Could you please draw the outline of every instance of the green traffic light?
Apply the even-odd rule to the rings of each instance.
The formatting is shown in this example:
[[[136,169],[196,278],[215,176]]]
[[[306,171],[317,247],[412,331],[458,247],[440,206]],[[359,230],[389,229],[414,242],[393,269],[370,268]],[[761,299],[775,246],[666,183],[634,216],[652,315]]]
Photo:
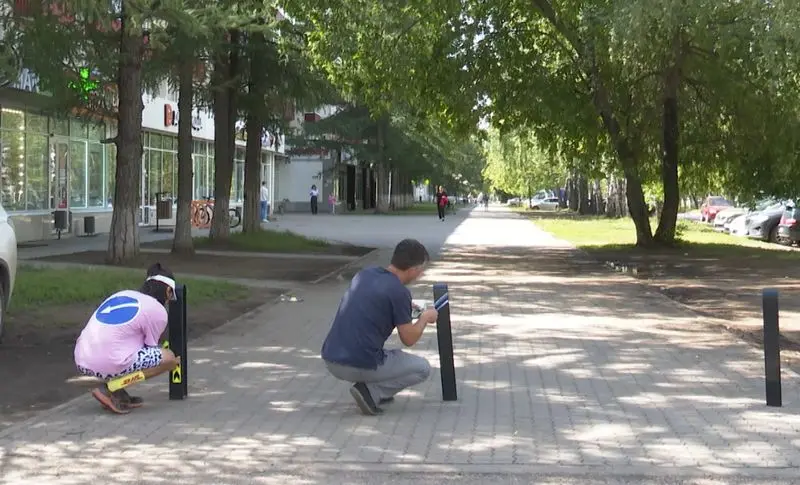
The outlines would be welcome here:
[[[99,86],[99,82],[91,79],[91,69],[87,67],[79,68],[78,74],[79,78],[76,82],[69,82],[69,88],[76,90],[82,99],[88,100],[89,95],[95,92]]]

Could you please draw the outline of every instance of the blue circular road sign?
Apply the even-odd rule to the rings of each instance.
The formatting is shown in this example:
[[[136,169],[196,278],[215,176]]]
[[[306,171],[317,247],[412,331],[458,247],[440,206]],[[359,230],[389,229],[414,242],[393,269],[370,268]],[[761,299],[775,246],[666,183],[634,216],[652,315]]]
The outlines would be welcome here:
[[[140,305],[137,299],[127,296],[116,296],[108,299],[96,310],[95,317],[100,323],[111,325],[118,325],[127,323],[134,319],[140,310]]]

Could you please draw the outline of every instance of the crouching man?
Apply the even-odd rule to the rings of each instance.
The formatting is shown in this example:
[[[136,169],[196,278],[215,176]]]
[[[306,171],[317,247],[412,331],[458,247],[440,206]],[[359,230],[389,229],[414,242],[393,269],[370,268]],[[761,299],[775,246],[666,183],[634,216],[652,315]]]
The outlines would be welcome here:
[[[77,340],[74,352],[75,364],[81,374],[98,378],[106,381],[139,371],[148,379],[176,368],[180,363],[180,358],[168,349],[159,347],[159,340],[168,323],[167,305],[176,298],[174,274],[157,262],[148,269],[144,283],[139,290],[123,290],[112,295],[101,304],[91,317]],[[141,398],[129,395],[124,389],[113,392],[104,384],[91,391],[93,396],[105,409],[118,414],[126,414],[133,408],[140,407],[143,403]]]
[[[349,391],[363,414],[376,415],[383,412],[379,406],[393,401],[394,395],[404,389],[427,380],[431,372],[431,365],[423,358],[398,349],[384,350],[384,344],[396,327],[401,342],[408,347],[416,345],[428,324],[436,323],[438,313],[433,309],[425,310],[416,322],[412,322],[412,300],[410,292],[406,286],[421,277],[429,260],[428,252],[419,241],[407,239],[397,244],[389,267],[368,267],[359,272],[353,279],[340,304],[322,348],[321,356],[331,374],[341,380],[354,383]]]

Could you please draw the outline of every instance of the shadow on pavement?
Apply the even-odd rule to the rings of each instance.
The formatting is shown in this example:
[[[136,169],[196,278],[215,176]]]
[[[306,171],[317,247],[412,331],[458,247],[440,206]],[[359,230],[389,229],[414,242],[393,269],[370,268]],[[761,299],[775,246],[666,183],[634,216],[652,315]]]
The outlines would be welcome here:
[[[497,247],[462,247],[446,254],[415,292],[429,292],[431,280],[449,282],[459,390],[459,402],[442,403],[438,371],[421,387],[404,393],[378,419],[359,416],[342,383],[327,376],[317,354],[328,325],[316,313],[286,306],[276,308],[269,325],[259,325],[258,315],[240,319],[212,339],[201,339],[191,351],[193,377],[190,400],[166,403],[163,391],[147,406],[124,418],[99,413],[95,403],[79,401],[72,411],[43,417],[26,430],[26,440],[12,440],[0,433],[3,474],[12,481],[53,475],[41,460],[69,463],[69,478],[58,483],[86,483],[95,479],[99,462],[107,478],[124,484],[136,479],[157,480],[175,473],[199,483],[212,475],[215,483],[233,483],[258,469],[266,478],[275,463],[478,465],[529,466],[595,466],[606,475],[623,469],[666,470],[675,477],[689,470],[711,473],[771,473],[800,466],[796,437],[800,427],[798,390],[785,385],[785,409],[767,409],[763,402],[763,377],[760,355],[728,335],[708,330],[656,292],[646,292],[640,284],[585,263],[568,250]],[[438,367],[435,338],[431,331],[417,351]],[[302,484],[329,484],[323,476],[308,476]],[[329,306],[339,299],[334,291],[316,303]]]

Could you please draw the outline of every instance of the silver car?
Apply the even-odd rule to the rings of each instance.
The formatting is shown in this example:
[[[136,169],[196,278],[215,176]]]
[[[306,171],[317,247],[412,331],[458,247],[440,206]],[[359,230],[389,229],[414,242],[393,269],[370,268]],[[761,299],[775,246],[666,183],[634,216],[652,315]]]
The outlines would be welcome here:
[[[13,292],[17,269],[17,242],[14,227],[12,222],[4,208],[0,207],[0,342],[2,341],[6,312]]]
[[[532,209],[537,210],[556,210],[559,206],[559,199],[554,197],[550,197],[545,199],[533,202]]]

